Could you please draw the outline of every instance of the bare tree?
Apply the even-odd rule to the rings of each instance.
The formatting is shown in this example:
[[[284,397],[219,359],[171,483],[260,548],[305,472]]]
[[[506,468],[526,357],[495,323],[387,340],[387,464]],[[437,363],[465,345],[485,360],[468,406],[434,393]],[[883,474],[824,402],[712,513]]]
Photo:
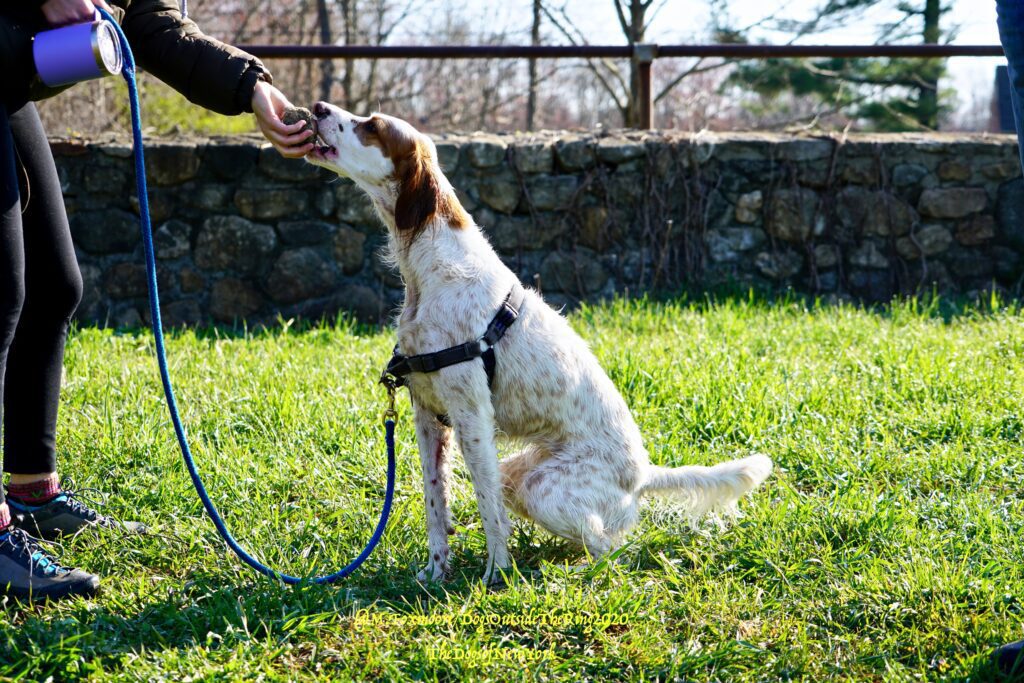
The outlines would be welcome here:
[[[320,41],[322,45],[332,45],[330,14],[326,0],[317,0],[317,18],[320,35]],[[329,100],[331,96],[331,92],[334,79],[334,66],[332,60],[325,59],[321,61],[321,75],[320,100]]]
[[[529,85],[525,128],[529,130],[534,130],[538,86],[537,59],[529,59]],[[536,46],[540,45],[541,11],[541,0],[533,0],[532,5],[531,45]]]

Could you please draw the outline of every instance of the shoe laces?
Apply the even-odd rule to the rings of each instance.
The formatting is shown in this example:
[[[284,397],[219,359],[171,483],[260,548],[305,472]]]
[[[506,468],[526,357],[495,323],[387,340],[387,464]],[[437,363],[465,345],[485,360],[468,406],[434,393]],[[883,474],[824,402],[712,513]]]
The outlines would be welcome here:
[[[40,542],[21,529],[9,528],[6,538],[0,541],[0,545],[9,544],[14,550],[16,554],[29,557],[30,569],[37,570],[42,574],[48,576],[69,573],[71,569],[62,566],[51,553],[47,552],[40,544]]]
[[[71,480],[63,479],[61,483],[61,492],[57,498],[70,512],[88,521],[105,525],[109,524],[109,519],[92,508],[97,507],[101,504],[83,494],[89,493],[102,496],[102,492],[94,488],[84,488],[76,489],[71,486]]]

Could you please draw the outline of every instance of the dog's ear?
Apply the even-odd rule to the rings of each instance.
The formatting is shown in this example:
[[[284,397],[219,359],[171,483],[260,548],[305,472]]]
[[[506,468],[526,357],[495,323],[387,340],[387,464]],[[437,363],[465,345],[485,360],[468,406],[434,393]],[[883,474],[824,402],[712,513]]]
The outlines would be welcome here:
[[[410,156],[404,162],[400,174],[400,186],[395,208],[395,220],[397,229],[408,234],[411,239],[424,229],[433,216],[437,214],[441,206],[441,191],[436,178],[430,167],[430,159],[429,154],[422,144],[417,142]]]

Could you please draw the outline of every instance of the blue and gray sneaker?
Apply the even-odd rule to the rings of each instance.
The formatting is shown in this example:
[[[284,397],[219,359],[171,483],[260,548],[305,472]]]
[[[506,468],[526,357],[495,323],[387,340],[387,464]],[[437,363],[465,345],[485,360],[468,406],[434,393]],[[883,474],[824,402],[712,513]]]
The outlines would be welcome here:
[[[122,522],[101,514],[84,503],[74,491],[62,491],[56,498],[44,504],[36,506],[26,504],[11,498],[6,499],[11,513],[13,525],[37,537],[47,539],[55,539],[62,536],[70,536],[90,527],[100,527],[118,530],[131,534],[145,534],[145,526],[136,522]]]
[[[79,570],[66,568],[59,564],[54,557],[45,551],[36,540],[20,529],[9,527],[6,531],[0,533],[0,592],[16,598],[29,600],[58,599],[75,595],[92,596],[98,591],[99,577]]]

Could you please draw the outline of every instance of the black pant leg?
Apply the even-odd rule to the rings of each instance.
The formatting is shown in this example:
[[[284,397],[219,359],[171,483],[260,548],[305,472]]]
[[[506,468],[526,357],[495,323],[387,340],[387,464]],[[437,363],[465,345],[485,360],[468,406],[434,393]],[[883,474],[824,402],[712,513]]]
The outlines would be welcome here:
[[[0,415],[2,412],[7,361],[24,301],[24,255],[20,199],[14,143],[6,107],[0,104]],[[4,500],[4,491],[0,486],[0,505]]]
[[[4,469],[9,473],[30,474],[56,471],[55,438],[65,342],[71,318],[81,298],[83,284],[72,241],[60,184],[49,145],[35,106],[29,103],[9,113],[10,126],[17,154],[28,178],[28,205],[22,216],[24,255],[24,303],[7,359],[4,411],[5,438]]]

